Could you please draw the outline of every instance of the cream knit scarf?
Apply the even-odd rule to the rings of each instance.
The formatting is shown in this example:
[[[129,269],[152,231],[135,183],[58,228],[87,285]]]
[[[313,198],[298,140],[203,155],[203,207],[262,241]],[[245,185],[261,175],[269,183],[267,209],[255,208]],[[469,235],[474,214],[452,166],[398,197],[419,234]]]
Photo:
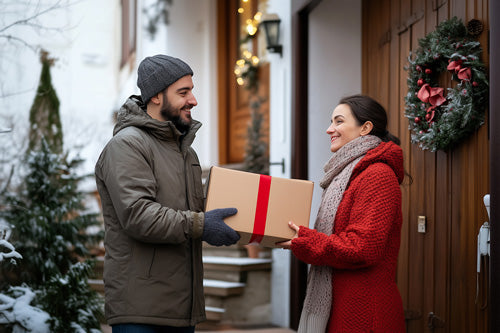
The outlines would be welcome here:
[[[325,174],[320,184],[323,189],[321,202],[314,228],[319,232],[329,235],[333,234],[334,221],[337,209],[355,166],[364,156],[368,151],[378,146],[381,141],[378,137],[370,135],[359,137],[347,143],[334,153],[324,167]],[[311,265],[308,277],[306,296],[299,324],[298,333],[325,333],[330,315],[332,299],[332,268],[328,266],[317,266]]]

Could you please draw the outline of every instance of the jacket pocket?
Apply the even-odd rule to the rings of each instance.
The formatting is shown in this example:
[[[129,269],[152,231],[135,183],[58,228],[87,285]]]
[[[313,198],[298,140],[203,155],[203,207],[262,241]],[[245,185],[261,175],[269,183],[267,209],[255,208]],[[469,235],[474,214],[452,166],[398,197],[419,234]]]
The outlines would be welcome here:
[[[132,257],[132,260],[129,266],[134,271],[136,271],[135,275],[139,277],[147,278],[151,276],[151,272],[155,259],[155,254],[156,250],[154,246],[135,244]]]

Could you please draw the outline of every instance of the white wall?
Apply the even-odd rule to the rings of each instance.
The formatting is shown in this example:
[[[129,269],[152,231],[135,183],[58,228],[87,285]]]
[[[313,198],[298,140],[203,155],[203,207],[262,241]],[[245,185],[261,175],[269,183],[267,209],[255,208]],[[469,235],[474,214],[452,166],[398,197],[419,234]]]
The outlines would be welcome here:
[[[285,170],[283,174],[280,166],[270,166],[270,175],[278,177],[289,178],[291,174],[291,51],[291,2],[281,0],[271,0],[267,9],[267,13],[277,13],[281,20],[280,29],[280,38],[283,45],[283,53],[282,57],[277,53],[267,53],[266,57],[270,64],[270,162],[276,162],[285,161]],[[290,262],[291,256],[290,251],[275,248],[272,252],[273,263],[271,287],[271,320],[273,324],[288,328],[290,320]]]
[[[167,54],[180,58],[189,64],[193,70],[194,93],[198,103],[192,114],[194,119],[201,121],[203,125],[197,133],[197,137],[193,144],[193,148],[197,151],[202,167],[206,167],[218,163],[218,125],[217,86],[217,59],[216,0],[184,0],[182,1],[174,1],[170,9],[170,22],[167,28],[166,47]]]
[[[312,228],[318,210],[322,192],[319,184],[324,174],[323,167],[330,157],[330,140],[326,130],[330,123],[331,114],[341,97],[361,92],[361,0],[323,0],[311,13],[309,17],[309,59],[308,122],[308,161],[309,179],[315,182],[310,224]]]
[[[141,10],[156,0],[139,0],[137,9],[138,15],[137,47],[135,63],[120,69],[121,47],[121,10],[120,1],[81,0],[77,2],[67,1],[74,4],[40,17],[40,23],[45,26],[57,27],[58,31],[44,31],[22,27],[15,27],[13,33],[22,36],[29,44],[46,49],[57,61],[51,72],[54,86],[60,100],[60,113],[63,125],[65,148],[75,153],[79,151],[85,161],[82,173],[93,173],[94,166],[101,150],[112,135],[112,115],[125,101],[129,95],[140,93],[136,85],[138,64],[146,56],[163,53],[178,57],[190,64],[194,72],[195,94],[199,104],[194,110],[193,117],[203,123],[194,144],[203,166],[214,164],[218,161],[216,39],[216,0],[197,1],[193,0],[174,1],[170,8],[170,25],[160,26],[154,41],[150,39],[144,28],[146,23]],[[20,44],[11,44],[7,47],[1,43],[0,70],[2,74],[0,81],[0,128],[14,126],[14,132],[6,135],[10,138],[24,138],[27,134],[29,111],[37,88],[41,67],[38,53]],[[0,19],[0,28],[23,15],[28,16],[35,6],[19,5],[20,10],[10,17],[4,14]]]
[[[63,8],[39,17],[38,22],[41,26],[56,28],[52,30],[35,29],[19,26],[15,27],[8,32],[23,39],[27,44],[47,50],[50,56],[57,59],[51,70],[52,82],[60,101],[60,114],[63,128],[65,149],[71,149],[72,153],[81,152],[81,156],[85,159],[84,172],[92,172],[98,154],[98,150],[111,136],[113,106],[118,89],[116,59],[119,54],[119,34],[115,31],[119,24],[119,1],[84,0],[68,6],[62,1]],[[14,132],[10,134],[13,139],[25,140],[27,133],[30,108],[33,102],[39,79],[41,68],[38,52],[16,42],[2,44],[2,57],[0,57],[1,82],[0,115],[2,120],[8,119],[13,122]],[[29,17],[35,13],[36,6],[19,4],[19,8],[10,15],[3,16],[2,21],[3,26],[14,19]]]

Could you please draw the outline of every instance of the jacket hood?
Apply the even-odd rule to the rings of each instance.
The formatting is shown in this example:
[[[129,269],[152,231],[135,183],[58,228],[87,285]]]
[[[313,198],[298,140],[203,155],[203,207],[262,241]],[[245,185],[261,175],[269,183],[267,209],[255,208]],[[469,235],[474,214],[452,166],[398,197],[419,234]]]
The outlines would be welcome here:
[[[403,153],[401,147],[392,142],[381,142],[377,147],[369,151],[365,156],[355,167],[352,174],[352,178],[356,176],[364,170],[370,165],[376,163],[384,163],[391,167],[395,174],[400,184],[401,184],[404,178]]]
[[[131,95],[118,111],[117,118],[117,122],[112,133],[115,135],[126,127],[132,126],[146,130],[154,136],[161,140],[172,140],[179,141],[183,134],[179,131],[171,121],[160,121],[152,118],[147,114],[145,105],[142,101],[141,97],[137,95]],[[186,144],[190,145],[194,139],[196,131],[201,127],[201,123],[193,119],[190,130],[186,133],[183,141],[186,141]]]

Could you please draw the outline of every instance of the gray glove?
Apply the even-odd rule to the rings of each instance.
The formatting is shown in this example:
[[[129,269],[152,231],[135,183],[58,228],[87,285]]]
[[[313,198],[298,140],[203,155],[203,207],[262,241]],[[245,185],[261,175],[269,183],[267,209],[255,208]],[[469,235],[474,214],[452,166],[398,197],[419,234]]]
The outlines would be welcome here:
[[[237,214],[237,208],[224,208],[222,209],[217,209],[211,210],[205,213],[203,234],[202,235],[202,240],[205,241],[211,245],[218,246],[235,244],[240,238],[239,234],[226,224],[223,220],[224,218]]]

